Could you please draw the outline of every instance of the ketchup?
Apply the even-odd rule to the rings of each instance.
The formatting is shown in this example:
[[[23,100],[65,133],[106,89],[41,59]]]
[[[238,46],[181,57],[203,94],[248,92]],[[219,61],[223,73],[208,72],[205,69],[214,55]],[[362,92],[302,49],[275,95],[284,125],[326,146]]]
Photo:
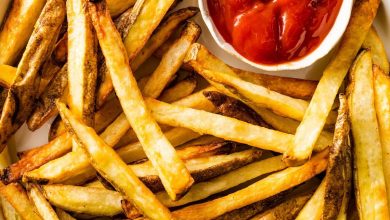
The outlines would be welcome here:
[[[235,48],[241,55],[254,62],[269,65],[279,64],[300,59],[316,49],[327,35],[333,25],[341,6],[342,0],[208,0],[208,6],[210,14],[216,26],[223,38]]]

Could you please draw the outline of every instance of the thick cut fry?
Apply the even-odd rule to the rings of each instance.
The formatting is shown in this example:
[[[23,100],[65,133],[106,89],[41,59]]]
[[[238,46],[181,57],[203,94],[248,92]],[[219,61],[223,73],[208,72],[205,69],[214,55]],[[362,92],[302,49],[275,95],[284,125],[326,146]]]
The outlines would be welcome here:
[[[90,4],[90,11],[95,29],[97,34],[102,51],[105,57],[107,66],[117,95],[120,101],[126,116],[142,145],[148,157],[158,172],[164,187],[173,199],[179,198],[189,189],[193,182],[193,180],[185,166],[176,153],[174,149],[163,134],[157,123],[153,119],[146,106],[141,93],[137,86],[137,83],[130,68],[126,51],[119,36],[104,4]],[[138,21],[142,19],[143,12],[153,0],[145,2]],[[160,1],[152,8],[158,8],[160,4],[164,4],[171,1]],[[128,37],[132,35],[137,22],[136,22],[130,30]]]
[[[42,219],[38,213],[35,206],[31,203],[25,191],[21,185],[17,183],[12,183],[5,186],[3,184],[0,188],[0,195],[6,199],[13,207],[21,217],[25,220],[42,220]]]
[[[51,118],[57,114],[58,112],[55,105],[55,100],[60,99],[65,100],[68,94],[67,90],[68,80],[67,72],[68,70],[66,63],[61,70],[57,74],[46,88],[37,101],[36,106],[33,112],[29,117],[27,124],[30,130],[34,131],[42,126],[46,122]]]
[[[352,132],[353,136],[354,150],[355,184],[355,192],[360,219],[390,219],[389,214],[382,158],[382,152],[376,114],[375,112],[372,63],[371,52],[364,51],[356,60],[350,74],[350,84],[348,87],[348,100]]]
[[[93,126],[94,119],[93,118],[95,110],[95,93],[97,73],[97,51],[96,40],[94,35],[92,23],[87,11],[87,1],[81,0],[68,0],[67,3],[68,39],[68,77],[69,93],[68,104],[72,112],[89,126]]]
[[[363,48],[370,49],[372,53],[373,62],[374,64],[379,66],[384,72],[388,74],[389,72],[389,61],[386,52],[386,50],[382,41],[378,35],[374,27],[371,27],[362,46]]]
[[[28,193],[30,199],[34,204],[43,220],[59,220],[59,219],[56,213],[44,196],[40,190],[37,185],[33,184],[29,186]]]
[[[39,80],[40,82],[39,70],[48,54],[51,43],[58,35],[61,26],[65,17],[65,2],[62,0],[49,0],[46,4],[39,19],[20,62],[17,71],[15,80],[10,89],[0,118],[0,145],[4,145],[10,136],[14,134],[27,119],[33,109],[39,88]]]
[[[326,187],[325,178],[310,199],[301,210],[296,218],[296,220],[305,220],[307,219],[320,220],[323,212],[325,211],[324,208],[324,203],[325,191]]]
[[[317,84],[315,81],[305,80],[283,77],[273,76],[264,74],[254,73],[248,72],[233,68],[227,65],[222,61],[209,52],[206,47],[200,44],[193,44],[187,57],[186,56],[187,62],[194,62],[198,64],[204,68],[212,71],[221,72],[232,75],[237,75],[244,80],[255,84],[263,86],[269,89],[285,95],[293,97],[299,99],[309,99],[313,94]]]
[[[34,149],[23,155],[22,159],[13,164],[6,168],[1,171],[1,180],[6,184],[20,180],[23,174],[27,172],[37,168],[46,163],[63,155],[68,152],[71,148],[71,136],[67,133],[41,147]]]
[[[59,208],[56,208],[56,212],[59,219],[60,220],[77,220],[74,218],[69,214],[63,210]]]
[[[169,103],[179,100],[191,94],[195,89],[197,85],[197,80],[193,77],[189,77],[179,82],[171,87],[164,90],[159,98],[161,101]]]
[[[143,184],[134,173],[120,158],[111,147],[110,147],[100,139],[93,129],[84,125],[73,116],[63,103],[58,102],[58,106],[61,116],[68,128],[72,130],[83,148],[88,156],[93,166],[99,173],[102,176],[113,185],[115,189],[123,193],[126,197],[132,201],[134,205],[142,211],[146,216],[152,219],[171,219],[171,215],[168,209],[161,204],[150,190],[146,187]]]
[[[131,7],[135,4],[136,0],[107,0],[107,3],[111,16],[115,17],[121,14],[125,11]]]
[[[0,86],[4,87],[9,89],[10,87],[13,83],[16,76],[16,68],[15,68],[11,66],[0,64]]]
[[[85,187],[66,185],[46,185],[41,187],[44,194],[50,203],[62,209],[73,212],[80,213],[88,214],[98,216],[113,216],[122,213],[121,200],[125,198],[118,192],[105,189],[94,188],[90,187]]]
[[[338,112],[338,116],[335,128],[333,144],[330,148],[329,160],[325,180],[325,187],[323,207],[323,211],[321,219],[328,220],[336,219],[340,212],[344,212],[347,210],[341,210],[343,200],[349,201],[349,191],[351,187],[352,170],[351,157],[351,148],[349,144],[349,134],[350,132],[348,116],[348,107],[346,99],[344,95],[340,95],[340,106]]]
[[[69,34],[65,33],[62,38],[58,41],[52,53],[51,58],[57,65],[63,65],[67,62],[68,52],[68,35]]]
[[[280,156],[273,157],[253,163],[210,180],[203,182],[195,184],[185,196],[181,199],[177,201],[172,201],[165,192],[161,192],[157,193],[158,199],[165,205],[169,207],[181,206],[186,204],[204,199],[212,195],[229,189],[239,185],[240,184],[260,176],[266,174],[284,169],[287,166],[281,161],[282,157]]]
[[[138,69],[140,65],[144,63],[164,42],[168,40],[179,26],[186,20],[196,15],[199,11],[199,9],[194,7],[189,7],[187,8],[181,9],[177,11],[170,14],[166,19],[158,28],[155,32],[150,38],[142,49],[139,53],[134,59],[131,64],[131,67],[134,71]]]
[[[147,97],[145,100],[155,119],[160,123],[178,127],[182,127],[187,128],[199,133],[211,135],[233,141],[264,149],[282,153],[286,150],[289,143],[293,139],[292,135],[258,126],[254,125],[235,119],[207,112],[169,104],[158,101]],[[329,143],[320,143],[316,146],[316,150],[321,150],[329,146]]]
[[[155,70],[150,77],[143,90],[143,94],[148,97],[156,98],[160,96],[161,93],[177,71],[183,63],[184,58],[192,43],[196,42],[199,37],[201,33],[201,29],[196,23],[189,21],[187,23],[182,31],[181,35],[170,48],[163,56],[158,66]]]
[[[373,69],[374,73],[374,81],[375,103],[375,108],[378,121],[379,129],[382,151],[383,169],[385,178],[387,195],[388,201],[390,201],[390,122],[390,78],[385,74],[375,65]]]
[[[20,216],[13,207],[7,200],[0,196],[1,206],[5,220],[21,220],[22,218]]]
[[[324,71],[323,75],[320,80],[315,92],[303,119],[295,135],[294,141],[290,146],[288,150],[285,154],[285,161],[290,165],[294,165],[301,164],[309,158],[312,152],[314,146],[324,126],[333,104],[338,91],[353,61],[356,56],[375,17],[380,0],[360,0],[355,2],[350,20],[339,47],[336,53]]]
[[[185,220],[195,219],[199,220],[204,219],[211,219],[238,208],[240,208],[253,203],[270,197],[310,179],[317,174],[325,170],[327,165],[327,158],[328,152],[327,150],[316,155],[304,165],[297,167],[291,167],[268,176],[263,179],[256,182],[245,188],[225,196],[203,203],[189,206],[185,208],[176,211],[171,214],[177,219],[187,219]]]
[[[24,0],[15,0],[12,4],[10,11],[0,33],[0,64],[14,65],[25,47],[33,31],[35,22],[36,22],[46,2],[45,0],[38,0],[34,1]]]

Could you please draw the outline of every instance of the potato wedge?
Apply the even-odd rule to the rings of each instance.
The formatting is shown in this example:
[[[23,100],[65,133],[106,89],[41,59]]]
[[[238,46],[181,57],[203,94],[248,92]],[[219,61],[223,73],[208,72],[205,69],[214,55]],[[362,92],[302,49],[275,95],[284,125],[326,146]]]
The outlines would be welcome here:
[[[61,26],[65,17],[65,2],[62,0],[49,0],[46,4],[37,22],[36,28],[35,28],[20,62],[18,66],[15,80],[10,89],[0,118],[0,145],[4,146],[10,136],[14,134],[18,129],[27,119],[33,109],[38,91],[40,78],[38,70],[42,65],[49,52],[49,48],[53,39],[57,38]],[[2,151],[3,147],[0,148]]]
[[[133,129],[136,133],[148,157],[152,162],[155,168],[158,170],[160,178],[165,188],[173,199],[179,198],[189,189],[193,182],[192,178],[184,164],[177,155],[174,149],[162,132],[158,125],[154,120],[148,110],[136,82],[129,65],[128,58],[125,48],[121,41],[120,35],[116,30],[114,25],[104,3],[90,4],[89,7],[93,22],[103,54],[104,54],[109,72],[117,95],[127,118]],[[150,0],[145,2],[139,17],[130,30],[129,34],[126,39],[133,35],[134,28],[137,24],[137,21],[143,19],[143,11],[150,7],[149,3],[154,1]],[[172,1],[165,1],[161,4],[166,4]],[[158,5],[154,5],[153,8],[158,8]],[[154,17],[159,16],[154,13]],[[141,33],[145,33],[144,29]],[[146,21],[141,22],[146,24]]]
[[[143,89],[143,94],[148,97],[156,98],[159,97],[162,92],[167,85],[171,80],[174,75],[179,69],[183,62],[184,58],[192,43],[196,42],[199,37],[201,33],[201,28],[195,22],[188,21],[181,33],[181,35],[163,56],[158,66],[155,70],[150,77],[148,81]]]
[[[77,139],[84,151],[88,156],[93,166],[99,173],[102,176],[114,186],[114,188],[124,194],[127,198],[131,200],[136,207],[141,210],[145,215],[151,219],[171,219],[171,215],[168,209],[161,204],[150,190],[146,187],[143,184],[134,173],[120,158],[111,147],[110,147],[100,139],[93,129],[84,125],[66,108],[65,104],[58,102],[57,105],[62,118],[69,129],[74,132]],[[82,151],[76,152],[81,153]]]
[[[387,195],[388,201],[390,201],[390,163],[389,159],[390,155],[390,127],[389,123],[390,119],[390,78],[384,72],[374,65],[373,69],[374,75],[374,82],[375,104],[375,108],[378,121],[379,130],[382,150],[383,169],[385,178]]]
[[[309,179],[325,170],[327,165],[327,159],[328,151],[326,150],[312,157],[313,158],[303,165],[298,167],[291,167],[268,176],[254,183],[247,187],[225,196],[206,202],[186,207],[173,212],[173,216],[177,219],[184,219],[188,220],[193,219],[211,219],[219,216],[225,213],[261,200],[265,199],[297,185]]]
[[[28,186],[28,194],[30,199],[34,204],[38,211],[38,212],[42,218],[42,219],[47,220],[59,220],[59,219],[56,213],[44,196],[38,186],[34,184]]]
[[[16,76],[16,68],[14,68],[14,67],[2,64],[0,64],[0,86],[4,87],[5,88],[9,89],[10,87],[13,83]]]
[[[197,81],[196,81],[195,77],[190,76],[170,87],[164,90],[158,99],[164,102],[170,103],[181,99],[191,94],[195,89],[197,85]]]
[[[46,2],[45,0],[30,1],[28,0],[14,0],[12,4],[11,8],[0,33],[0,48],[2,48],[0,51],[0,64],[15,65],[20,57],[21,53],[27,44],[32,33],[33,33],[34,25],[37,21]]]
[[[378,35],[374,27],[371,27],[362,46],[363,48],[370,49],[372,53],[373,62],[374,64],[379,66],[384,72],[388,74],[389,72],[389,60],[386,53],[386,50],[382,41]]]
[[[22,218],[25,220],[42,220],[42,219],[38,213],[35,206],[30,201],[23,187],[18,183],[13,183],[6,185],[7,186],[1,184],[0,191],[0,195],[8,201]]]
[[[380,2],[379,0],[361,0],[355,1],[350,20],[339,47],[336,53],[326,68],[317,86],[316,90],[306,111],[303,119],[300,125],[297,129],[294,140],[285,154],[285,161],[290,165],[297,165],[301,164],[310,158],[313,148],[324,126],[340,87],[361,46],[362,45],[374,19]]]
[[[356,60],[350,74],[350,83],[348,87],[348,100],[350,116],[354,147],[355,187],[355,193],[360,219],[390,219],[389,214],[385,180],[383,169],[382,152],[379,130],[377,120],[374,103],[374,98],[373,77],[371,52],[367,51],[363,51]]]

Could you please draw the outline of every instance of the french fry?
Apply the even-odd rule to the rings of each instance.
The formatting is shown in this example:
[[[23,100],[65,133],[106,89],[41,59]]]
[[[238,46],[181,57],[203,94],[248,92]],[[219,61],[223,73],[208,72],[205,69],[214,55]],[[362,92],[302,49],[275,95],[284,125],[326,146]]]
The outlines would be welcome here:
[[[0,86],[4,87],[9,89],[12,84],[13,84],[16,74],[16,68],[14,68],[14,67],[2,64],[0,64]]]
[[[321,219],[322,213],[325,212],[324,207],[324,202],[325,192],[326,186],[325,179],[324,179],[313,195],[305,205],[299,213],[297,217],[294,219],[299,220],[303,220],[310,219],[317,220]]]
[[[63,65],[67,62],[68,52],[68,35],[69,34],[65,33],[62,38],[58,41],[52,53],[51,57],[54,62],[58,64],[56,65]]]
[[[163,43],[169,39],[177,28],[186,20],[196,15],[199,11],[199,9],[194,7],[190,7],[181,9],[168,15],[168,16],[163,22],[157,29],[154,34],[153,34],[139,53],[134,59],[131,63],[131,67],[134,71],[138,69],[140,65],[146,61]]]
[[[108,181],[113,185],[115,189],[123,193],[126,197],[132,201],[135,206],[141,210],[148,217],[152,219],[171,219],[171,215],[168,209],[161,204],[150,190],[146,187],[143,184],[134,173],[106,143],[100,139],[93,129],[84,125],[73,116],[63,103],[58,102],[57,104],[61,116],[68,128],[72,130],[88,156],[94,168]]]
[[[6,184],[20,180],[23,174],[27,172],[35,169],[46,163],[63,155],[67,153],[71,148],[71,135],[66,133],[58,138],[41,147],[34,149],[23,155],[22,159],[11,165],[1,171],[1,181]]]
[[[30,199],[34,204],[38,211],[38,212],[42,218],[42,219],[47,220],[59,220],[59,219],[56,213],[44,196],[40,190],[37,185],[31,184],[33,185],[29,185],[28,194]]]
[[[111,16],[115,17],[121,14],[128,9],[133,6],[136,2],[136,0],[107,0],[107,3]]]
[[[95,107],[95,92],[97,73],[97,47],[92,24],[87,11],[87,2],[82,0],[69,0],[67,3],[68,38],[68,81],[69,91],[68,104],[72,112],[89,126],[93,126]]]
[[[50,126],[48,137],[48,140],[51,141],[57,137],[61,135],[66,132],[66,130],[64,124],[63,124],[60,116],[58,114],[53,121]]]
[[[359,56],[355,62],[350,73],[350,83],[348,87],[348,100],[354,147],[355,187],[355,192],[360,219],[389,219],[389,213],[382,158],[382,151],[374,103],[374,98],[373,77],[371,52],[367,51],[363,51]]]
[[[243,167],[207,181],[195,184],[190,190],[184,197],[177,201],[172,201],[165,192],[160,192],[156,194],[157,198],[166,206],[171,207],[181,206],[186,204],[204,199],[214,194],[225,191],[238,185],[245,182],[260,176],[266,174],[284,169],[287,166],[281,161],[282,157],[280,156],[270,158],[253,163]]]
[[[7,97],[0,120],[0,145],[4,146],[10,136],[14,134],[27,119],[33,109],[38,91],[40,78],[38,69],[42,66],[44,59],[48,56],[49,48],[53,39],[57,37],[65,16],[65,2],[62,0],[49,0],[44,7],[40,17],[39,17],[35,28],[20,62],[18,66],[15,80],[12,85]],[[3,147],[0,148],[2,151]]]
[[[43,193],[50,203],[64,210],[70,211],[72,212],[88,214],[98,216],[114,216],[118,214],[122,213],[121,200],[125,198],[121,193],[114,191],[103,189],[89,187],[85,187],[66,185],[43,185],[42,188]]]
[[[155,119],[160,123],[170,125],[176,127],[182,127],[187,128],[199,133],[208,134],[228,140],[249,145],[263,149],[270,150],[283,153],[287,148],[289,142],[293,140],[293,135],[277,131],[254,125],[235,119],[203,111],[188,108],[180,106],[167,104],[150,98],[145,98],[146,103]],[[316,146],[316,150],[323,150],[330,144],[326,143],[319,143]]]
[[[246,81],[250,82],[254,84],[263,86],[269,89],[288,96],[299,99],[309,99],[313,94],[317,84],[315,81],[305,80],[283,77],[274,76],[263,74],[248,72],[233,68],[227,65],[222,61],[209,52],[206,47],[200,44],[196,43],[191,46],[190,52],[186,58],[186,64],[194,63],[198,64],[204,69],[218,72],[222,72],[231,75],[236,75]]]
[[[3,215],[5,219],[6,220],[21,220],[22,218],[20,216],[13,207],[7,200],[2,197],[0,197],[2,212],[3,210]]]
[[[24,189],[20,184],[16,183],[12,183],[7,185],[2,185],[0,188],[0,195],[8,201],[22,218],[26,220],[40,220],[42,219],[38,213],[35,206],[31,203]]]
[[[186,207],[173,212],[173,216],[177,219],[184,219],[188,220],[193,219],[211,219],[219,216],[225,213],[261,200],[265,199],[297,185],[309,179],[325,170],[327,165],[327,159],[328,151],[326,150],[312,157],[313,158],[303,165],[298,167],[291,167],[268,176],[254,183],[247,187],[225,196],[206,202]]]
[[[74,218],[66,212],[59,208],[54,209],[56,210],[57,215],[60,220],[77,220]]]
[[[181,35],[170,48],[163,56],[158,66],[155,70],[150,77],[143,90],[143,94],[148,97],[156,98],[160,96],[161,93],[169,82],[170,82],[173,76],[179,69],[183,62],[184,58],[192,43],[196,42],[199,37],[201,32],[201,28],[194,22],[188,21],[181,33]]]
[[[372,53],[373,62],[374,64],[379,66],[384,72],[388,74],[389,72],[389,60],[386,54],[386,50],[382,41],[378,35],[374,27],[371,27],[362,46],[363,48],[370,49]]]
[[[105,57],[108,69],[117,95],[124,110],[126,116],[133,129],[136,133],[148,157],[158,171],[161,180],[165,188],[173,199],[177,199],[189,189],[193,181],[184,164],[177,155],[174,149],[163,134],[161,130],[148,111],[140,91],[137,86],[137,83],[133,75],[128,62],[128,56],[119,36],[104,4],[90,4],[90,11],[95,29],[99,40],[100,46]],[[137,21],[143,19],[143,11],[150,7],[149,3],[154,1],[146,1],[137,20],[130,30],[126,40],[133,35],[134,28],[137,24]],[[164,1],[164,4],[171,1]],[[155,4],[153,8],[158,8]],[[158,16],[157,14],[152,16]]]
[[[306,111],[303,119],[295,135],[294,142],[290,145],[288,150],[285,154],[285,161],[290,165],[296,165],[301,164],[309,158],[312,152],[314,146],[325,124],[327,118],[330,112],[336,96],[341,85],[366,36],[375,17],[380,0],[361,0],[355,2],[350,20],[340,44],[339,48],[326,68],[317,86],[316,90]]]
[[[160,100],[164,102],[170,103],[181,99],[191,94],[195,89],[197,85],[197,80],[193,77],[188,77],[169,88],[165,89],[160,96],[159,99]]]
[[[388,76],[384,72],[374,65],[373,69],[374,75],[374,82],[375,104],[375,108],[378,121],[379,130],[382,150],[383,170],[385,178],[387,195],[388,201],[390,201],[390,163],[389,159],[390,153],[390,127],[389,123],[390,119],[390,108],[389,110],[390,102],[390,80]]]
[[[340,212],[347,212],[341,209],[343,201],[348,202],[352,180],[352,171],[351,156],[352,158],[351,148],[349,144],[349,134],[350,132],[348,116],[348,107],[346,99],[344,95],[340,95],[340,106],[338,112],[338,116],[335,128],[333,144],[330,148],[329,160],[325,178],[324,181],[325,187],[324,194],[323,211],[321,219],[327,220],[336,219]]]
[[[56,75],[38,99],[35,108],[32,113],[29,117],[27,122],[28,128],[32,131],[34,131],[42,126],[46,122],[51,118],[57,114],[58,112],[55,105],[55,100],[60,99],[65,100],[68,94],[67,90],[68,80],[67,72],[68,70],[66,63],[62,68]]]
[[[6,19],[3,27],[0,33],[0,48],[2,48],[0,52],[0,64],[14,65],[16,62],[27,43],[33,31],[35,22],[36,22],[46,2],[45,0],[30,1],[26,0],[17,0],[13,2],[10,11]]]

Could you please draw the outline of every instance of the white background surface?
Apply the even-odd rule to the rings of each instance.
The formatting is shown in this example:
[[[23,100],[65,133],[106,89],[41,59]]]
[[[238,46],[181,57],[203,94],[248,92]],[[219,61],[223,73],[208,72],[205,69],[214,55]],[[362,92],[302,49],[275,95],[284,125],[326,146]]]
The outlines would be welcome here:
[[[18,151],[20,151],[39,146],[43,144],[47,143],[47,136],[50,125],[48,122],[40,129],[33,133],[28,130],[25,125],[20,129],[11,141],[10,145],[15,146]],[[223,60],[228,64],[235,67],[256,72],[261,72],[246,64],[227,53],[217,46],[203,22],[200,13],[194,20],[201,26],[203,32],[199,40],[199,42],[203,44],[215,55]],[[382,3],[375,21],[375,26],[385,45],[387,50],[387,54],[390,55],[390,0],[382,0]],[[325,64],[316,64],[308,68],[296,72],[268,73],[269,74],[280,75],[299,78],[314,79],[319,79]],[[10,0],[0,0],[0,21],[1,21]],[[177,6],[180,8],[191,6],[197,6],[197,0],[186,0]],[[320,62],[325,63],[327,58],[325,58]]]

